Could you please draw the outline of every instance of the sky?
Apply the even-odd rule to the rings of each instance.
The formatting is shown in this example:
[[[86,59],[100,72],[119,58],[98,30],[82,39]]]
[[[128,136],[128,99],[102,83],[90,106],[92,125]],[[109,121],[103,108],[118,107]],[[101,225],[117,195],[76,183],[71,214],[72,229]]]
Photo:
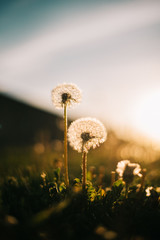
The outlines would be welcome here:
[[[69,116],[76,118],[83,117],[95,117],[103,121],[109,127],[113,127],[124,135],[128,133],[128,129],[132,132],[140,132],[154,141],[160,142],[160,113],[159,109],[160,101],[160,0],[91,0],[76,0],[60,0],[62,1],[40,0],[9,0],[0,2],[0,91],[6,93],[30,104],[55,113],[62,114],[62,110],[56,110],[53,105],[51,99],[51,90],[58,84],[66,82],[76,84],[82,91],[82,103],[69,111]]]

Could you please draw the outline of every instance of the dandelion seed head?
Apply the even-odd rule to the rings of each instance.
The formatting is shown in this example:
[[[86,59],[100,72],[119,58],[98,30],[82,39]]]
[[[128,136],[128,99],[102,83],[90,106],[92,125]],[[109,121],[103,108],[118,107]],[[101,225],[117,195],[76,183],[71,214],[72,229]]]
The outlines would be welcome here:
[[[118,162],[116,171],[119,175],[121,178],[123,175],[123,173],[126,167],[126,165],[127,165],[131,162],[128,160],[123,160],[119,162]]]
[[[77,120],[73,122],[72,122],[68,130],[68,139],[70,144],[73,149],[79,151],[77,152],[81,152],[83,151],[88,152],[92,147],[93,149],[97,147],[106,140],[107,134],[104,126],[101,122],[94,118],[81,118]]]
[[[133,164],[128,165],[134,168],[133,170],[133,174],[138,176],[141,177],[142,177],[142,174],[139,172],[141,172],[141,168],[139,164],[131,163]]]
[[[141,172],[141,168],[139,164],[135,163],[130,163],[130,161],[128,160],[123,160],[119,162],[118,161],[116,172],[120,175],[118,176],[123,177],[125,171],[131,174],[132,173],[134,175],[139,175],[137,176],[142,177],[142,174],[139,172]]]
[[[64,83],[55,87],[52,91],[52,101],[56,108],[63,108],[64,104],[68,105],[66,106],[68,107],[72,107],[75,103],[79,103],[81,100],[81,92],[77,86],[73,84],[68,84]]]
[[[140,165],[136,163],[130,163],[130,161],[128,160],[124,160],[120,161],[117,165],[117,167],[116,171],[123,180],[124,182],[125,180],[126,184],[130,184],[133,180],[135,175],[139,175],[137,176],[142,177]]]

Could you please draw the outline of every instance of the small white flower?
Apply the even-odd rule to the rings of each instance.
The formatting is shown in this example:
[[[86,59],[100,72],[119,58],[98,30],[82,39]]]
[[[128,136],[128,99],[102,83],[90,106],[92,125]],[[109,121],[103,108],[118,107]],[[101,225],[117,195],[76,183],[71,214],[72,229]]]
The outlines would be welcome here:
[[[153,187],[147,187],[145,191],[146,192],[146,196],[150,196],[151,194],[151,190],[153,190]]]
[[[70,144],[73,149],[79,151],[77,152],[81,152],[83,151],[88,152],[92,147],[93,149],[97,147],[106,140],[106,138],[107,134],[104,126],[101,122],[94,118],[81,118],[77,120],[73,122],[72,122],[68,130],[68,139]]]
[[[64,104],[68,105],[67,106],[67,107],[71,107],[74,103],[79,103],[81,100],[81,92],[77,86],[73,84],[68,84],[64,83],[55,87],[52,91],[52,101],[56,108],[63,108]]]
[[[127,164],[131,163],[130,162],[129,160],[123,160],[119,162],[118,161],[116,172],[120,175],[118,176],[122,177]]]

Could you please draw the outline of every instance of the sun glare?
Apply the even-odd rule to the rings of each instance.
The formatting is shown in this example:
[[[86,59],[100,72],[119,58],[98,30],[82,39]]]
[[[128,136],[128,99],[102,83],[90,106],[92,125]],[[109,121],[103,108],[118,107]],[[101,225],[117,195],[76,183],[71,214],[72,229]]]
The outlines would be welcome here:
[[[152,140],[160,142],[160,90],[158,93],[157,91],[151,94],[150,94],[142,99],[136,107],[135,114],[134,124],[139,131],[152,139]]]

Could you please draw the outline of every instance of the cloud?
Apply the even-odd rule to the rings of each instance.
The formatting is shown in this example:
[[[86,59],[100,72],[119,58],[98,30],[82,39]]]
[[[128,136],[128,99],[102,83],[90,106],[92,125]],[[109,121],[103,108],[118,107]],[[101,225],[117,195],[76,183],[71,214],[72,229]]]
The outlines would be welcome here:
[[[160,16],[159,12],[160,6],[160,1],[141,1],[126,1],[114,4],[107,4],[85,11],[81,9],[75,13],[71,11],[67,14],[59,21],[52,20],[49,25],[28,36],[28,40],[24,41],[17,40],[17,44],[10,47],[6,45],[0,55],[0,62],[1,81],[2,86],[11,93],[16,94],[27,101],[32,102],[45,108],[54,108],[49,104],[50,98],[50,91],[56,83],[65,81],[74,82],[82,89],[84,89],[83,101],[78,110],[74,109],[74,115],[89,114],[96,118],[96,114],[113,122],[126,123],[131,116],[132,106],[137,95],[141,94],[155,84],[159,81],[159,54],[158,50],[159,42],[159,38],[153,34],[151,29],[160,22]],[[158,27],[154,29],[155,34],[159,31]]]
[[[71,16],[66,19],[62,19],[61,24],[53,24],[53,27],[31,36],[29,41],[23,42],[17,46],[14,46],[10,49],[5,49],[1,54],[0,60],[2,65],[2,71],[8,71],[19,74],[27,72],[36,65],[41,65],[50,58],[62,53],[67,49],[71,50],[82,46],[89,45],[94,42],[103,38],[106,40],[113,37],[118,37],[118,35],[125,35],[126,32],[160,21],[160,16],[159,12],[160,2],[156,1],[140,1],[139,3],[134,1],[127,3],[108,6],[107,3],[105,6],[97,8],[86,14],[86,13],[81,12],[81,14]]]

